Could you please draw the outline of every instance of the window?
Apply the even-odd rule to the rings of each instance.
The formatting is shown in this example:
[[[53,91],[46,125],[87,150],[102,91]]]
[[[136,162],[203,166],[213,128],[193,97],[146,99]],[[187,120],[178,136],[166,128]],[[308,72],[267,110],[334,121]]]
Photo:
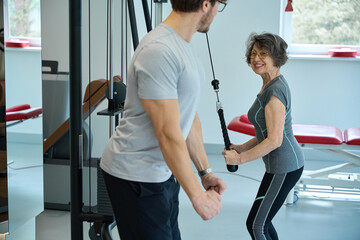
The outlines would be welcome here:
[[[6,34],[6,39],[24,39],[29,40],[32,46],[40,46],[41,32],[40,4],[40,0],[7,0],[7,18],[8,28]]]
[[[360,43],[360,0],[296,0],[292,1],[293,12],[284,12],[290,1],[286,0],[282,0],[281,11],[280,35],[285,39],[289,46],[289,50],[290,54],[328,54],[329,49],[337,47],[344,47],[357,50],[359,57]]]

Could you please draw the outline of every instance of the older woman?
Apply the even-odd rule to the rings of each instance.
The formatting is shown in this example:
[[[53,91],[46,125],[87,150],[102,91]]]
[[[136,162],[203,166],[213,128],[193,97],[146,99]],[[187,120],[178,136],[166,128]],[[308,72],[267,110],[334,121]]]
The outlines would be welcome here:
[[[290,90],[287,82],[284,77],[280,72],[280,67],[286,63],[287,59],[287,44],[282,38],[274,34],[266,33],[258,35],[253,33],[249,37],[247,44],[246,61],[256,74],[261,76],[263,83],[262,87],[248,113],[249,120],[255,127],[255,131],[256,137],[240,145],[232,145],[230,151],[224,151],[223,154],[227,164],[232,165],[242,164],[262,157],[265,164],[266,171],[247,219],[247,228],[252,238],[257,240],[270,239],[274,240],[278,239],[277,233],[272,223],[272,220],[284,202],[288,194],[299,179],[303,171],[304,157],[301,149],[293,134],[292,128],[291,105],[291,99]]]

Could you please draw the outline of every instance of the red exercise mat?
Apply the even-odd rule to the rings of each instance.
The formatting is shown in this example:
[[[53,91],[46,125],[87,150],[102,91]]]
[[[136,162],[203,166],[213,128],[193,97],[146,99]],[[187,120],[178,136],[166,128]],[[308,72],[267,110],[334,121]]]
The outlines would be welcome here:
[[[341,145],[343,142],[343,133],[339,128],[331,126],[307,125],[302,125],[294,124],[292,125],[295,138],[296,138],[299,143],[320,144]],[[255,130],[252,124],[247,122],[247,117],[245,113],[244,115],[235,117],[228,125],[228,129],[234,131],[253,136],[255,136]]]
[[[360,145],[360,128],[350,128],[345,130],[344,135],[345,140],[348,145]]]
[[[5,45],[6,47],[19,48],[23,48],[28,47],[30,46],[30,42],[28,40],[13,39],[5,41]]]
[[[30,119],[28,118],[33,118],[41,114],[42,114],[42,108],[40,107],[36,107],[38,108],[32,108],[19,111],[14,112],[10,112],[6,113],[6,120],[7,122],[12,121]]]
[[[357,55],[357,51],[353,49],[349,48],[335,48],[333,49],[329,49],[329,55],[333,57],[356,57]]]
[[[15,112],[23,110],[29,109],[31,108],[29,104],[20,104],[22,105],[18,105],[11,107],[10,107],[6,109],[6,113],[11,112]]]

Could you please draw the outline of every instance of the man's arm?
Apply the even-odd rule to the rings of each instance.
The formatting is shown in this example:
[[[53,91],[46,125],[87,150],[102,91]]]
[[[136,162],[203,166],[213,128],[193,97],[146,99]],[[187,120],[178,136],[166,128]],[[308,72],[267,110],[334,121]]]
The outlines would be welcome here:
[[[149,100],[141,99],[141,102],[145,110],[152,120],[158,142],[164,158],[168,166],[188,196],[198,214],[205,220],[210,219],[219,213],[221,206],[221,196],[216,192],[212,190],[205,192],[202,189],[192,169],[190,158],[183,135],[180,128],[180,114],[178,106],[178,102],[176,99],[158,100]]]
[[[204,148],[201,128],[201,124],[197,113],[196,113],[191,129],[188,136],[186,140],[187,148],[189,152],[191,160],[192,160],[198,172],[209,168],[210,167],[208,161],[206,153]]]
[[[191,129],[188,136],[186,140],[187,148],[189,152],[191,160],[192,160],[198,172],[208,169],[210,167],[204,146],[202,133],[201,124],[198,114],[196,113]],[[218,178],[211,172],[205,175],[201,176],[202,183],[205,189],[207,190],[211,188],[215,189],[220,195],[224,192],[226,188],[226,184],[222,180]]]

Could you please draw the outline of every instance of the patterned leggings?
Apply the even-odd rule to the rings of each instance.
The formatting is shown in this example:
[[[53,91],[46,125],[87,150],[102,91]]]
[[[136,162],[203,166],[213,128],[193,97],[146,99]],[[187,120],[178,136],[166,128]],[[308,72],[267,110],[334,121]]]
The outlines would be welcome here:
[[[277,240],[278,236],[276,231],[272,223],[272,220],[281,207],[285,201],[287,196],[290,191],[295,185],[301,176],[303,169],[303,167],[299,169],[292,172],[281,174],[275,174],[265,173],[261,183],[255,200],[248,216],[246,224],[249,232],[253,240]]]

